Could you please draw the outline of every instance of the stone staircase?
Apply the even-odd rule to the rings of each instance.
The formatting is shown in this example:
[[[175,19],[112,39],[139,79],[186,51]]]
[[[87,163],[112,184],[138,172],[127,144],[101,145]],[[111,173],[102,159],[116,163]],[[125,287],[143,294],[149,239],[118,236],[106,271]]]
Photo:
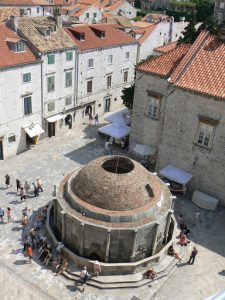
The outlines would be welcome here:
[[[87,285],[100,289],[121,289],[140,288],[149,285],[156,291],[168,278],[169,276],[175,268],[178,262],[174,257],[169,256],[165,256],[163,260],[161,261],[159,265],[155,266],[154,267],[156,271],[157,275],[156,279],[154,281],[147,279],[143,277],[143,271],[138,273],[125,275],[98,276],[98,278],[95,276],[91,276],[87,283]],[[62,274],[65,278],[74,282],[79,282],[80,270],[74,268],[73,263],[69,262],[67,270]],[[184,247],[180,252],[180,254],[185,261],[187,254],[189,247]]]

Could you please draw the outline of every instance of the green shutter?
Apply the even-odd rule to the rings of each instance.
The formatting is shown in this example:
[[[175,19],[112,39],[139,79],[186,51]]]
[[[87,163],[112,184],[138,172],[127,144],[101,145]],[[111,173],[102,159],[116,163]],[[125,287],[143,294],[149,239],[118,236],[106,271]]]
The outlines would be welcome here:
[[[55,55],[53,54],[48,54],[48,64],[54,64],[55,62]]]
[[[68,61],[72,61],[73,57],[73,52],[67,52],[66,55],[66,60]]]
[[[23,82],[30,82],[31,80],[31,73],[25,73],[27,74],[23,74]]]

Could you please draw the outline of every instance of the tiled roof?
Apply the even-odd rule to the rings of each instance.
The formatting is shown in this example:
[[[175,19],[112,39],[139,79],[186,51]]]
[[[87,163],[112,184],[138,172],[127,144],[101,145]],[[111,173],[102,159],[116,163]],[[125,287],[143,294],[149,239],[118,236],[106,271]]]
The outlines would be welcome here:
[[[101,0],[103,1],[95,0],[80,0],[77,2],[82,3],[96,6],[100,8],[103,8],[109,4],[109,0]]]
[[[218,39],[218,37],[210,35],[208,32],[204,31],[199,36],[187,53],[174,73],[171,77],[171,82],[175,84],[176,86],[197,92],[225,99],[225,42]]]
[[[56,26],[56,31],[52,32],[50,36],[45,36],[40,32],[38,28],[42,27],[47,29],[52,27],[56,24],[53,18],[47,17],[23,17],[19,19],[19,28],[24,36],[28,39],[42,52],[46,52],[56,50],[58,50],[75,47],[73,42],[61,27]]]
[[[122,6],[125,2],[126,1],[121,1],[119,0],[115,2],[111,5],[105,7],[104,10],[109,11],[113,11],[117,9]]]
[[[167,53],[169,51],[174,49],[175,47],[176,49],[177,43],[178,42],[172,42],[154,49],[154,51],[156,51],[162,53]]]
[[[12,50],[10,50],[7,40],[8,38],[8,41],[12,41],[16,42],[22,39],[12,30],[5,25],[7,24],[0,24],[0,54],[1,52],[0,59],[0,68],[8,67],[23,64],[32,63],[38,61],[38,60],[35,56],[27,46],[24,47],[26,51],[22,52],[15,52]]]
[[[109,15],[111,16],[106,17],[103,18],[101,22],[104,23],[119,25],[123,27],[127,27],[131,28],[132,26],[131,22],[129,21],[131,20],[124,16],[115,16]],[[103,15],[105,16],[105,14]]]
[[[77,3],[77,4],[70,6],[61,8],[67,11],[71,11],[72,10],[77,9],[77,11],[73,11],[75,12],[69,14],[70,17],[78,17],[85,13],[85,11],[86,11],[92,6],[89,4],[85,4]]]
[[[14,7],[21,6],[49,6],[53,5],[53,4],[43,0],[0,0],[0,6],[16,6]]]
[[[148,22],[140,21],[136,21],[138,22],[132,22],[133,26],[141,28],[145,28],[151,26]]]
[[[11,16],[20,16],[20,12],[19,8],[13,8],[15,7],[11,8],[12,7],[8,8],[9,7],[2,8],[1,6],[0,11],[0,22],[2,22],[10,19]]]
[[[98,48],[102,48],[111,46],[116,45],[120,45],[132,43],[138,43],[138,41],[122,31],[118,29],[114,26],[110,24],[97,24],[93,25],[80,25],[75,27],[63,29],[73,38],[74,41],[78,46],[81,50],[85,50]],[[96,34],[96,30],[103,31],[105,31],[105,38],[101,38]],[[79,33],[84,33],[85,35],[85,41],[80,41],[78,37]]]
[[[169,77],[185,55],[190,47],[190,45],[183,44],[178,46],[174,49],[161,56],[151,59],[137,66],[137,70],[143,72],[160,76],[165,77]]]
[[[149,36],[154,30],[157,26],[157,24],[152,24],[152,25],[148,27],[143,29],[144,33],[138,40],[140,45],[141,44],[149,37]]]
[[[145,21],[149,18],[147,17],[152,17],[152,23],[156,23],[162,21],[166,21],[170,20],[170,17],[167,15],[154,13],[151,13],[147,14],[143,19],[142,17],[141,21]]]

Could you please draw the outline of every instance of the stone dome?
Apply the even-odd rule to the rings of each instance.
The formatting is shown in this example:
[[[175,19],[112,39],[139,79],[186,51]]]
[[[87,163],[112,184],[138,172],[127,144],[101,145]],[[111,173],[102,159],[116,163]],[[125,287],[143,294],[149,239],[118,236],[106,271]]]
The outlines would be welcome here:
[[[90,162],[80,170],[78,174],[73,179],[71,183],[71,189],[78,198],[96,207],[103,209],[115,211],[126,211],[136,209],[145,206],[157,198],[160,199],[160,191],[159,184],[154,175],[147,171],[141,164],[126,157],[118,156],[112,156],[108,157],[100,157]]]

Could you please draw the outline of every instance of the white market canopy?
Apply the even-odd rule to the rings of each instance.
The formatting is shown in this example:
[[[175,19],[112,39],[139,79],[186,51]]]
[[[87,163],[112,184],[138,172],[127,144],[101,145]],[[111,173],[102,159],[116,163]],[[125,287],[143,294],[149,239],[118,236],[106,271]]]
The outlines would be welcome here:
[[[40,125],[39,124],[35,124],[33,123],[28,126],[25,126],[23,127],[26,132],[30,137],[30,138],[34,138],[32,137],[37,136],[43,133],[44,133],[44,131]]]
[[[130,134],[130,127],[125,125],[122,126],[114,123],[110,124],[109,124],[98,129],[98,131],[102,133],[112,137],[116,139],[120,139],[125,137]]]
[[[50,116],[52,117],[47,118],[47,120],[49,123],[53,123],[63,118],[63,115],[61,114],[57,114],[59,115]]]
[[[150,145],[146,145],[140,144],[137,143],[133,149],[134,152],[138,154],[143,156],[150,155],[154,155],[156,151],[156,147]]]
[[[120,110],[105,117],[104,119],[111,123],[115,123],[121,125],[126,125],[130,124],[130,110],[128,108],[124,108]]]
[[[167,178],[170,180],[174,181],[183,185],[185,185],[193,178],[193,174],[187,172],[182,169],[175,167],[171,165],[167,165],[166,167],[159,171],[159,175]]]

